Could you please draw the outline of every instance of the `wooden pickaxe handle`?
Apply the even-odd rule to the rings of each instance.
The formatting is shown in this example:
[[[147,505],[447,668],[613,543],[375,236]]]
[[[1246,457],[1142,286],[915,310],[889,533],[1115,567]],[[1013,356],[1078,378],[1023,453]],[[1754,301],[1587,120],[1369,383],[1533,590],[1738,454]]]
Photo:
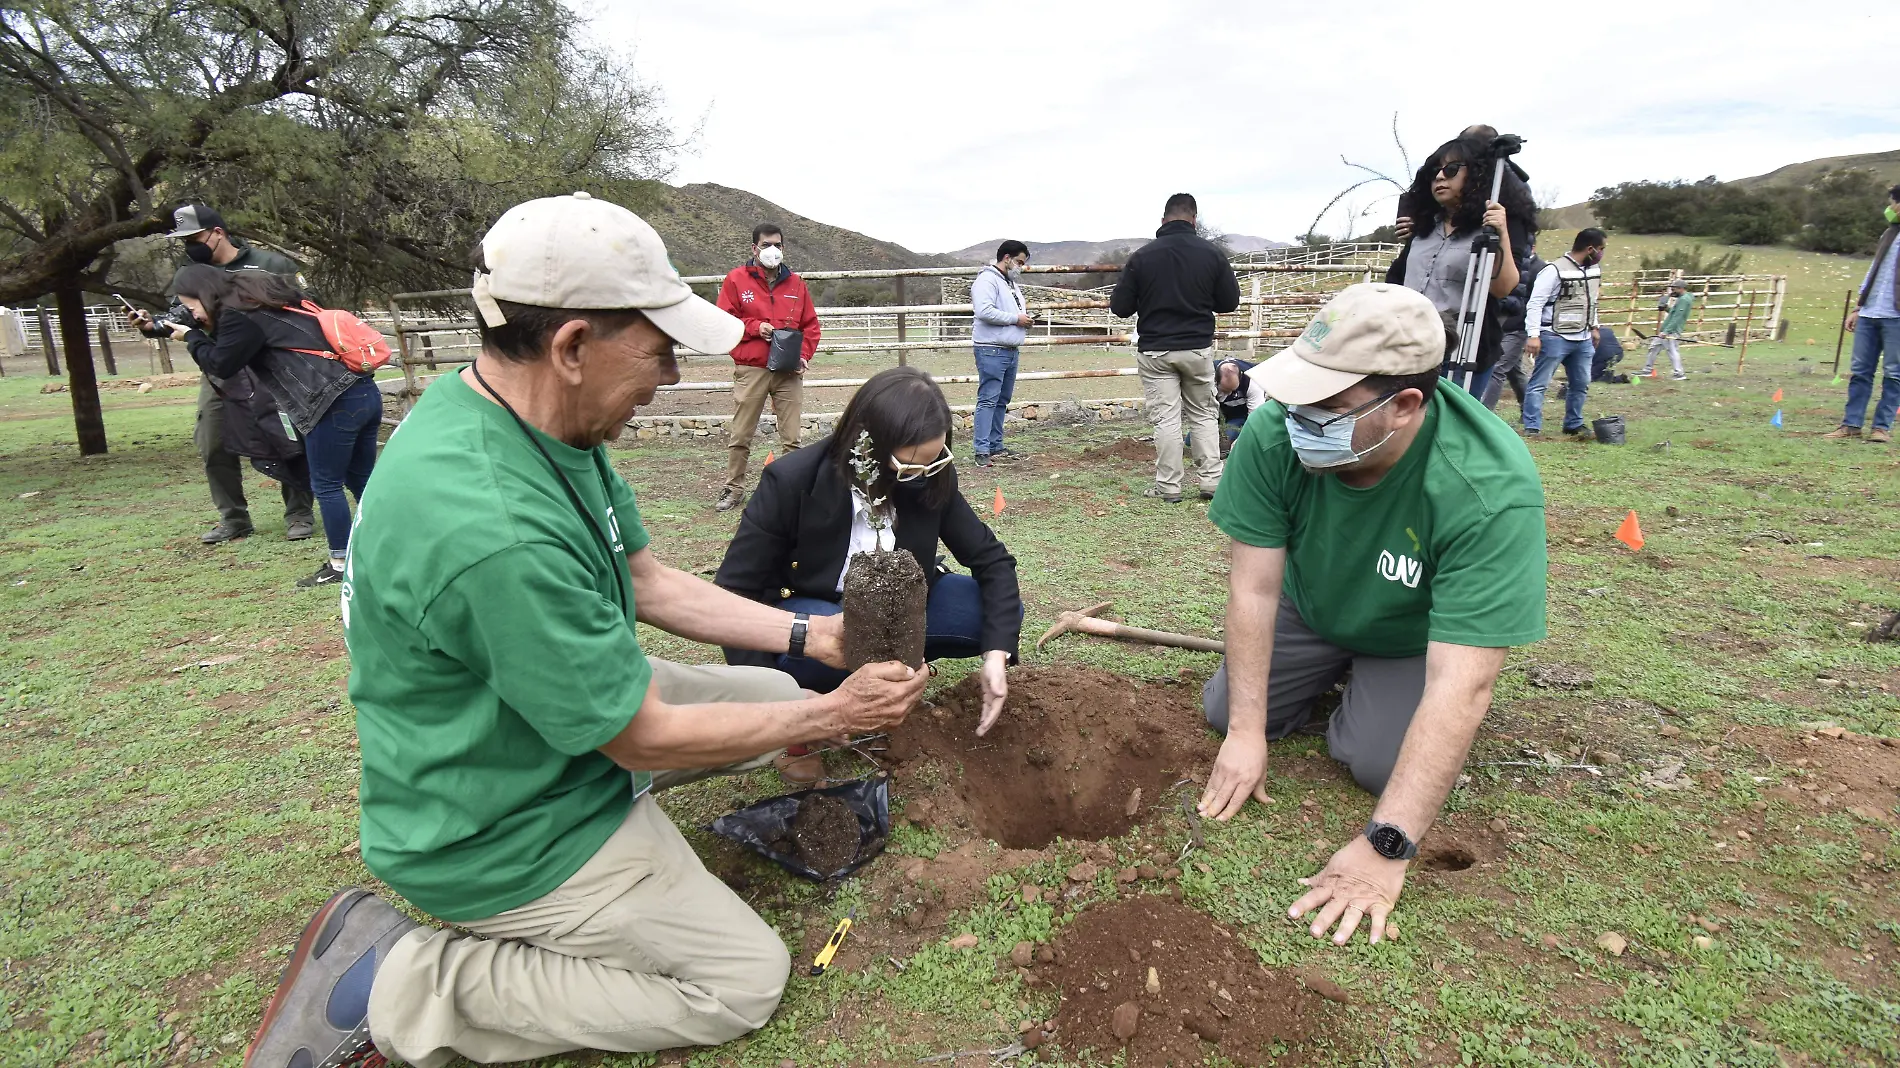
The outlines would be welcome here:
[[[1223,641],[1189,635],[1128,626],[1111,621],[1090,617],[1079,617],[1071,621],[1069,629],[1101,636],[1197,650],[1224,653],[1225,648]]]

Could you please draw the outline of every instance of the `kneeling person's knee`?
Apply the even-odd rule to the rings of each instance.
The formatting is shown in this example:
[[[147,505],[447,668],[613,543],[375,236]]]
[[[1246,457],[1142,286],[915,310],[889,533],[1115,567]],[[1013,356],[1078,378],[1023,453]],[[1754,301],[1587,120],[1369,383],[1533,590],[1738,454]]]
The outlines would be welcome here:
[[[1229,720],[1228,703],[1229,692],[1228,687],[1227,667],[1224,661],[1203,688],[1203,713],[1209,728],[1223,735],[1227,733]]]

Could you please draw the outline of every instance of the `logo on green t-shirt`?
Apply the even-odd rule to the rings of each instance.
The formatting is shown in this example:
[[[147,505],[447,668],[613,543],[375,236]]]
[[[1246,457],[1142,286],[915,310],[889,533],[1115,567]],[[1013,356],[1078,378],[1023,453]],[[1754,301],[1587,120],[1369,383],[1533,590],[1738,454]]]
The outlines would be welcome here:
[[[1412,556],[1400,555],[1396,556],[1388,550],[1381,550],[1378,566],[1379,573],[1387,580],[1400,582],[1408,588],[1417,588],[1422,574],[1422,564]]]

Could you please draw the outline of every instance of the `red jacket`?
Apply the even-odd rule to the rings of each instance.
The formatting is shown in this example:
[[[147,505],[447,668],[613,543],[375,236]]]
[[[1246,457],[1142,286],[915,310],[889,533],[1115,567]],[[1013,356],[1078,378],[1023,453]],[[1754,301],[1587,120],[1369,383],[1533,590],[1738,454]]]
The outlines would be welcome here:
[[[767,284],[764,269],[752,262],[731,271],[724,279],[716,302],[718,307],[744,322],[744,337],[730,353],[736,364],[758,367],[766,366],[770,343],[759,335],[759,323],[769,322],[774,329],[789,328],[802,331],[801,369],[810,362],[820,339],[820,327],[815,309],[804,280],[782,264],[773,283]]]

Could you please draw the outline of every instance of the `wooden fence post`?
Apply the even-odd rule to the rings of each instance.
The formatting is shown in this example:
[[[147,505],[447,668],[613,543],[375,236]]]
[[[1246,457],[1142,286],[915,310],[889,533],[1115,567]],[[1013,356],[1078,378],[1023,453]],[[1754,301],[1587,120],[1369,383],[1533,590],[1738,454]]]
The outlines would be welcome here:
[[[1260,340],[1258,334],[1263,327],[1263,308],[1260,303],[1261,291],[1261,277],[1257,272],[1250,281],[1250,296],[1252,300],[1250,328],[1255,334],[1247,339],[1249,357],[1257,354]]]
[[[1755,308],[1755,292],[1750,290],[1747,317],[1742,329],[1740,347],[1738,351],[1737,374],[1741,374],[1745,360],[1747,346]]]
[[[907,303],[906,294],[906,276],[900,274],[895,279],[895,295],[896,303],[901,306]],[[896,316],[896,328],[897,340],[900,345],[906,340],[906,315],[900,311]],[[899,366],[907,366],[907,350],[900,347],[897,352]]]
[[[36,305],[36,317],[38,324],[43,352],[46,360],[49,376],[59,376],[61,372],[58,354],[54,342],[54,336],[46,306],[43,303]]]
[[[103,321],[98,326],[97,335],[103,358],[108,374],[115,376],[119,373],[116,366],[116,362],[107,326]]]
[[[155,339],[155,344],[160,368],[163,373],[168,374],[175,373],[174,365],[170,351],[170,340],[167,336]]]

